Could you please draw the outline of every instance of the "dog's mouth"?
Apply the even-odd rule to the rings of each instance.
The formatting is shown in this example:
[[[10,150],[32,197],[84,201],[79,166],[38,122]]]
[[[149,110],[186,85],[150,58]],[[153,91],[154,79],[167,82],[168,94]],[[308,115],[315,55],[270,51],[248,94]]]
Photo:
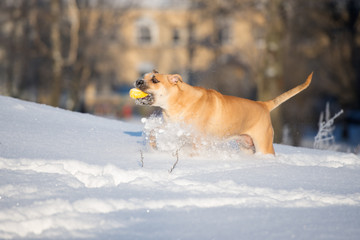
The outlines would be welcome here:
[[[148,94],[146,97],[136,99],[135,102],[138,105],[152,105],[154,103],[155,99],[153,94],[149,93]]]

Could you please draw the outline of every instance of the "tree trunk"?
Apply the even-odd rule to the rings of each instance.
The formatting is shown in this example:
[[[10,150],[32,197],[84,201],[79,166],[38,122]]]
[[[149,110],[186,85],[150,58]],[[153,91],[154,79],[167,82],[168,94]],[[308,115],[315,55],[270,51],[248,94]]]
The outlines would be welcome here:
[[[53,83],[51,89],[51,100],[50,104],[53,106],[59,106],[62,88],[62,71],[64,62],[61,51],[61,46],[60,23],[60,0],[51,0],[51,11],[53,18],[51,24],[51,55],[53,63],[52,69],[53,73]]]
[[[264,54],[261,70],[257,77],[258,99],[264,101],[270,100],[281,94],[283,90],[283,59],[282,42],[284,38],[284,26],[280,15],[280,11],[282,0],[273,0],[268,2],[269,6],[267,31],[265,40],[267,48]],[[275,142],[281,142],[282,134],[282,127],[283,125],[281,108],[278,108],[271,112],[272,122],[275,134],[274,139]]]
[[[63,85],[63,69],[65,66],[69,66],[73,65],[77,58],[78,47],[79,41],[79,29],[80,25],[78,8],[75,0],[71,0],[67,1],[67,13],[68,19],[71,25],[70,26],[69,36],[70,40],[69,45],[69,51],[66,59],[62,54],[62,42],[60,28],[61,19],[60,8],[60,0],[51,0],[51,12],[53,17],[51,25],[51,53],[53,64],[53,81],[51,94],[51,105],[55,106],[59,106]]]

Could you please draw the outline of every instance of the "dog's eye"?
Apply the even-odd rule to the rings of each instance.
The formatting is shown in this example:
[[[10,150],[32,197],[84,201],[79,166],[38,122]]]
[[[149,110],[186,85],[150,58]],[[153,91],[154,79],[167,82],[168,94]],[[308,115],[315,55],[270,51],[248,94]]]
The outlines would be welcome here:
[[[150,80],[154,83],[156,83],[154,84],[161,82],[159,81],[154,77]]]

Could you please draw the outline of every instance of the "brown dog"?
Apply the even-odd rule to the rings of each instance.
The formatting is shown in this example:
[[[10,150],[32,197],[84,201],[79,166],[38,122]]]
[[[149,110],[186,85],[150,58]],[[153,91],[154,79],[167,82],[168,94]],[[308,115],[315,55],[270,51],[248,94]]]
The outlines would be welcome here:
[[[266,154],[274,154],[273,141],[273,130],[270,115],[270,111],[298,93],[307,88],[311,82],[312,76],[312,72],[304,83],[284,93],[272,100],[264,102],[250,100],[232,96],[223,95],[216,91],[188,85],[182,79],[180,75],[176,74],[172,75],[160,74],[155,70],[151,73],[145,74],[143,78],[137,80],[135,86],[150,95],[143,98],[135,100],[137,104],[158,106],[162,108],[164,117],[166,121],[183,122],[192,126],[202,134],[214,136],[225,139],[229,138],[238,140],[241,148],[249,149],[254,148],[254,151]]]

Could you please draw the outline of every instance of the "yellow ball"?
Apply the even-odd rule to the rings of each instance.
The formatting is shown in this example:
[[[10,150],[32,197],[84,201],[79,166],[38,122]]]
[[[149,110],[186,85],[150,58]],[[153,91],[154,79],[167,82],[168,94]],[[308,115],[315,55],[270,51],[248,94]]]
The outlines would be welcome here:
[[[148,94],[136,88],[132,88],[129,93],[130,97],[134,99],[143,98],[147,96],[148,96]]]

